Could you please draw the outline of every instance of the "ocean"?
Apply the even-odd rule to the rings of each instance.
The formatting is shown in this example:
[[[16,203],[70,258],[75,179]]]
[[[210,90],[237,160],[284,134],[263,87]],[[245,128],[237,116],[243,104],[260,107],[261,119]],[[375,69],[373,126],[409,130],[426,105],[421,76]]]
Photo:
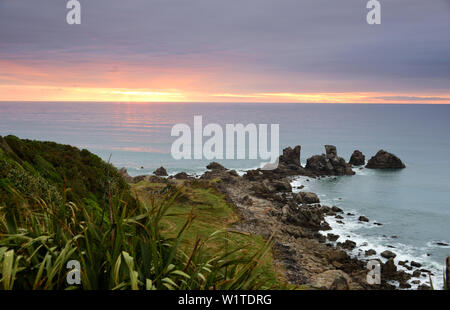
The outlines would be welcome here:
[[[308,157],[325,152],[324,145],[331,144],[337,147],[338,155],[348,160],[355,149],[362,151],[368,159],[381,149],[394,153],[405,162],[407,169],[392,171],[382,171],[355,167],[356,175],[315,179],[299,177],[293,183],[318,194],[323,204],[336,205],[356,216],[344,216],[344,226],[331,217],[327,219],[342,241],[349,239],[357,242],[358,247],[352,254],[364,256],[362,250],[373,248],[379,253],[387,248],[397,254],[396,260],[415,260],[434,273],[433,282],[437,286],[441,283],[445,257],[450,254],[450,247],[438,243],[450,244],[450,105],[395,105],[243,103],[89,103],[35,102],[0,102],[0,135],[15,135],[21,138],[53,141],[88,149],[105,160],[110,159],[117,168],[126,167],[131,175],[148,174],[163,165],[171,174],[182,171],[199,174],[204,171],[208,160],[174,160],[170,153],[172,143],[176,138],[171,136],[172,126],[179,123],[193,124],[194,115],[202,115],[204,124],[215,123],[222,125],[229,123],[280,124],[280,148],[298,145],[302,146],[301,160],[304,165]],[[221,162],[227,167],[242,172],[259,165],[253,160],[226,160]],[[360,214],[370,218],[370,223],[360,223],[357,219]],[[373,225],[373,221],[380,222],[382,226]]]

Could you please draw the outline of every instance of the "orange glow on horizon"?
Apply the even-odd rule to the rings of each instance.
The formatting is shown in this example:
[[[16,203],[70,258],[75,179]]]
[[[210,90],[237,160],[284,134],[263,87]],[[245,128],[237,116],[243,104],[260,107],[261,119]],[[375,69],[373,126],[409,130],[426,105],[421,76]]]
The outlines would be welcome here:
[[[375,103],[401,103],[418,104],[422,103],[445,104],[450,104],[450,95],[444,97],[440,96],[438,101],[432,94],[402,94],[363,92],[333,93],[259,93],[249,94],[227,93],[219,94],[192,92],[175,89],[160,89],[156,90],[148,89],[133,89],[111,88],[89,87],[68,87],[25,85],[0,85],[0,101],[56,101],[89,102],[183,102],[237,102],[274,103],[278,102],[283,103],[361,103],[366,104]],[[395,97],[404,97],[413,97],[415,100],[394,100]]]
[[[284,87],[283,80],[277,80],[269,76],[252,75],[244,72],[226,72],[222,67],[208,70],[204,69],[199,70],[189,67],[188,62],[180,64],[180,68],[171,68],[161,65],[142,66],[135,63],[119,62],[109,63],[105,60],[101,60],[73,65],[58,61],[52,62],[28,60],[24,61],[16,61],[0,60],[0,101],[59,101],[102,102],[220,102],[303,103],[411,103],[450,104],[450,94],[447,90],[439,93],[423,93],[359,92],[349,91],[335,92],[321,91],[297,92],[290,90],[274,91],[254,90],[266,86],[275,89]],[[235,87],[249,91],[243,92]],[[312,81],[311,88],[315,85]]]

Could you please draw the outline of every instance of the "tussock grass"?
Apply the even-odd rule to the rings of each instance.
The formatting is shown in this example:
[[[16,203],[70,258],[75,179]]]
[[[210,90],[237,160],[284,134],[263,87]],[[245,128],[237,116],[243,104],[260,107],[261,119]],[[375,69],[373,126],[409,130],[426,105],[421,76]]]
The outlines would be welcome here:
[[[178,215],[176,209],[189,193],[178,187],[168,186],[153,192],[145,201],[129,206],[122,198],[124,194],[117,192],[109,195],[108,205],[103,207],[87,202],[82,205],[66,202],[59,204],[50,204],[38,199],[30,202],[10,185],[8,190],[16,203],[0,206],[0,289],[42,289],[46,290],[63,289],[181,289],[194,290],[214,289],[235,290],[268,288],[261,274],[260,266],[270,251],[271,241],[265,241],[262,246],[250,252],[245,250],[246,244],[237,246],[234,238],[230,238],[231,233],[225,230],[209,230],[192,238],[192,228],[195,222],[195,213],[191,210],[184,210],[185,217]],[[69,286],[66,281],[67,272],[66,263],[71,260],[78,260],[81,265],[81,286]],[[168,225],[177,217],[174,225],[169,230]],[[186,240],[191,240],[190,246],[186,246]],[[208,208],[213,208],[215,201],[211,204]]]

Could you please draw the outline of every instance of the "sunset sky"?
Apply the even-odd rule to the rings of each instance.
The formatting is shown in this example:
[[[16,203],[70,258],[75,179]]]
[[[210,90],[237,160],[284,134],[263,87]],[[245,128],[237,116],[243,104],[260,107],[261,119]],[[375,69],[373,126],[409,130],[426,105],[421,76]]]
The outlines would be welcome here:
[[[221,102],[412,103],[450,103],[450,0],[410,0],[382,1],[382,24],[374,26],[366,24],[366,0],[236,0],[79,0],[82,6],[82,25],[67,25],[66,20],[66,0],[0,0],[0,101],[67,101],[186,102],[190,101]]]

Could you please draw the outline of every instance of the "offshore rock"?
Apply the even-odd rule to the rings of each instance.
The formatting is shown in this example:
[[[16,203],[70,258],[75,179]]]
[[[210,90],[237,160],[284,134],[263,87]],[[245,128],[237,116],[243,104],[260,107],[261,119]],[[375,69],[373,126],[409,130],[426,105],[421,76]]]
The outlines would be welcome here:
[[[354,166],[361,166],[365,164],[365,155],[363,155],[363,153],[358,150],[355,150],[351,156],[350,161],[349,159],[349,164],[353,165]]]
[[[386,151],[382,150],[381,150],[367,162],[366,168],[375,169],[401,169],[406,167],[402,161],[395,155]]]
[[[315,155],[307,159],[306,169],[318,175],[353,175],[356,173],[352,170],[352,166],[346,162],[342,157],[337,156],[337,151],[335,146],[331,145],[325,145],[326,154],[319,155]]]

